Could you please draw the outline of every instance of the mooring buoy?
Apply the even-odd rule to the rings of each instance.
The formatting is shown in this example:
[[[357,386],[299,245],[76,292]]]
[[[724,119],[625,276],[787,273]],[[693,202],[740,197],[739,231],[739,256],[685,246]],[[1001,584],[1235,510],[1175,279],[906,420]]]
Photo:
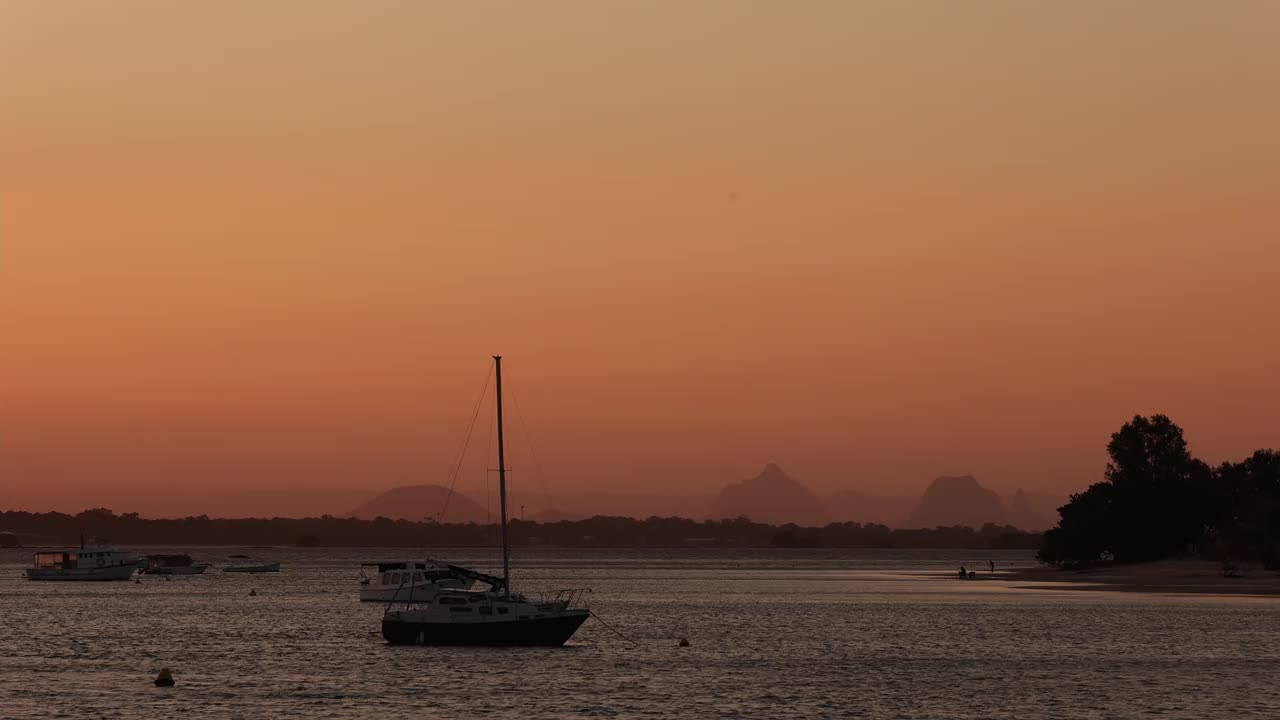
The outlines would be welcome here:
[[[679,642],[678,647],[689,647],[690,643],[687,638],[682,638]]]
[[[155,680],[155,685],[158,687],[171,687],[175,685],[175,681],[171,672],[168,668],[163,668]]]
[[[257,595],[256,590],[257,589],[251,589],[249,596],[251,596],[252,597]]]

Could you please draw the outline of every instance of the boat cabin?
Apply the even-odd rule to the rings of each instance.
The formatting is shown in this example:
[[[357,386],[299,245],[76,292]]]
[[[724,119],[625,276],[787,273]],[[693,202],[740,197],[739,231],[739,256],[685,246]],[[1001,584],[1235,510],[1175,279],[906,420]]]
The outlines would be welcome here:
[[[134,563],[128,553],[109,550],[81,550],[77,551],[36,552],[34,567],[38,569],[90,569]]]
[[[394,561],[392,562],[372,562],[362,564],[363,568],[376,568],[376,573],[363,572],[366,584],[371,584],[392,587],[438,582],[444,580],[456,580],[457,576],[451,569],[439,567],[433,563]]]

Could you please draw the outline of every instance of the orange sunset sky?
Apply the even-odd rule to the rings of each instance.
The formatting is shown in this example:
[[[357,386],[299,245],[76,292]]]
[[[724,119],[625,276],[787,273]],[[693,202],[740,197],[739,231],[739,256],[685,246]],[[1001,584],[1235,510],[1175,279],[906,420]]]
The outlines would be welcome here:
[[[709,493],[774,461],[815,490],[915,494],[937,474],[971,473],[1003,493],[1019,486],[1066,494],[1100,478],[1108,435],[1135,413],[1166,412],[1186,430],[1194,452],[1214,464],[1280,441],[1280,2],[967,2],[747,2],[324,2],[18,2],[0,2],[0,490],[82,489],[89,505],[111,505],[111,489],[371,488],[444,482],[491,354],[502,353],[547,482],[554,491]],[[484,483],[483,468],[458,480],[460,489]]]

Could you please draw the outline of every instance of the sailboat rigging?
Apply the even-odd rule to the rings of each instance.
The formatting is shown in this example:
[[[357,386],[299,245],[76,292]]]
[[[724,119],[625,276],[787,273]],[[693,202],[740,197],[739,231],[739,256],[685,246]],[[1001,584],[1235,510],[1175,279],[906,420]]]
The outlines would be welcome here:
[[[509,646],[560,646],[569,640],[591,613],[582,603],[585,589],[562,590],[537,602],[510,590],[510,549],[507,504],[501,356],[494,356],[501,535],[503,566],[501,578],[451,564],[448,569],[458,576],[488,585],[488,589],[478,591],[441,589],[432,597],[413,607],[411,601],[401,610],[387,609],[382,620],[382,634],[391,644]]]

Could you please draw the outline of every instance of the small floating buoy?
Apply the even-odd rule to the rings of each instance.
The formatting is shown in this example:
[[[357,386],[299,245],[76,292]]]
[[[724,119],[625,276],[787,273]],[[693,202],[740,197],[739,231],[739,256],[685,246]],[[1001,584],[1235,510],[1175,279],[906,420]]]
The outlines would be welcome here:
[[[175,682],[171,672],[168,668],[163,668],[155,680],[155,685],[158,687],[171,687],[175,685]]]
[[[249,596],[251,596],[252,597],[257,595],[256,590],[257,589],[251,589]]]
[[[681,647],[688,647],[690,646],[690,642],[686,638],[682,638],[679,642],[678,646]]]

